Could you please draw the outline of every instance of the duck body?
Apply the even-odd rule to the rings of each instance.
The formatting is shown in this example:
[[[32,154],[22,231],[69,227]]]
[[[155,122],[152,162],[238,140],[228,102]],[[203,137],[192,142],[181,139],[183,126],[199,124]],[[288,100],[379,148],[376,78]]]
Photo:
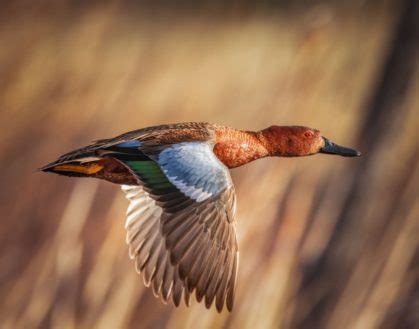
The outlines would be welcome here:
[[[99,178],[121,185],[130,203],[127,213],[126,226],[130,257],[135,260],[137,272],[142,272],[146,286],[152,285],[154,294],[161,297],[165,302],[170,299],[179,306],[182,296],[188,306],[191,293],[195,293],[198,301],[204,300],[208,309],[214,302],[219,312],[226,305],[228,310],[232,311],[237,274],[238,254],[235,218],[236,198],[229,170],[266,156],[299,156],[326,153],[354,156],[359,155],[357,151],[334,144],[322,136],[317,130],[299,126],[281,127],[276,125],[257,132],[239,130],[208,123],[182,123],[150,127],[132,131],[110,139],[105,139],[63,155],[53,162],[45,166],[41,170],[68,176]]]

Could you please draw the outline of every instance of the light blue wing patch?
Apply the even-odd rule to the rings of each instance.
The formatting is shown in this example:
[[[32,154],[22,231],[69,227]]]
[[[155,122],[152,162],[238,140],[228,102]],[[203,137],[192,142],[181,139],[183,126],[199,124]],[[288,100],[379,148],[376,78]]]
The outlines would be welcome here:
[[[172,145],[161,152],[158,156],[157,162],[171,183],[186,195],[199,203],[213,196],[217,195],[224,190],[232,186],[231,178],[228,170],[216,157],[213,152],[211,144],[204,142],[187,142]]]
[[[140,141],[136,140],[130,140],[132,141],[128,141],[117,144],[115,146],[126,148],[139,148],[141,144]]]

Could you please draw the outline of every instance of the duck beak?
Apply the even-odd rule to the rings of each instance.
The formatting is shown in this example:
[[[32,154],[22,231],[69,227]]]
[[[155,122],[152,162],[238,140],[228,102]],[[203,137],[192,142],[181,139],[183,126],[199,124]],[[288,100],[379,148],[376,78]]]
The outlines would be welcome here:
[[[320,150],[319,153],[333,154],[338,155],[349,157],[361,156],[361,152],[357,151],[357,150],[346,147],[341,146],[334,143],[327,139],[327,138],[323,137],[325,144]]]

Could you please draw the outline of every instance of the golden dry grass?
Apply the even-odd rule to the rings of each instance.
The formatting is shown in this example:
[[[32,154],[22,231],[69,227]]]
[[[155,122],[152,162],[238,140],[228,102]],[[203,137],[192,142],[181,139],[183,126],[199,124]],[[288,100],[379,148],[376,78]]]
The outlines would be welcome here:
[[[372,131],[374,143],[363,145],[368,104],[387,56],[400,11],[398,3],[387,1],[373,4],[355,1],[352,6],[325,4],[252,8],[238,5],[229,11],[204,6],[185,11],[113,1],[105,4],[74,5],[65,1],[43,4],[15,1],[4,6],[0,31],[0,156],[2,160],[0,202],[1,223],[0,230],[0,320],[2,328],[360,328],[395,327],[401,323],[418,325],[412,302],[417,290],[419,214],[418,189],[418,65],[414,66],[410,86],[389,120],[383,112],[376,118],[380,128]],[[234,313],[209,311],[195,301],[191,308],[163,305],[143,285],[127,255],[123,225],[127,202],[117,186],[93,180],[71,179],[35,172],[36,168],[54,159],[58,155],[92,141],[144,126],[181,121],[209,121],[245,129],[260,129],[272,124],[296,124],[313,126],[335,141],[361,149],[365,155],[359,159],[320,156],[297,159],[264,159],[233,171],[238,197],[238,227],[241,260]]]

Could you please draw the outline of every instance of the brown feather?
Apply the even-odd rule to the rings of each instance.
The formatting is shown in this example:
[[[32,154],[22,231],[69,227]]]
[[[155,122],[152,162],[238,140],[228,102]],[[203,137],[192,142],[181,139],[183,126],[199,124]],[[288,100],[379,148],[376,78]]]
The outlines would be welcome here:
[[[216,298],[216,307],[218,312],[221,312],[223,307],[227,292],[227,289],[228,281],[231,275],[232,263],[232,258],[235,256],[229,251],[227,251],[226,256],[226,260],[224,266],[223,271],[218,288],[217,287]]]
[[[205,301],[206,307],[209,308],[212,304],[215,296],[219,281],[222,275],[223,271],[223,267],[225,259],[225,255],[226,251],[222,252],[221,251],[221,255],[218,255],[218,258],[211,272],[211,279],[208,283],[206,288]]]
[[[230,312],[232,311],[234,304],[235,287],[237,278],[238,257],[238,252],[236,252],[234,258],[234,259],[231,276],[229,281],[227,290],[228,290],[226,302],[227,308]]]

